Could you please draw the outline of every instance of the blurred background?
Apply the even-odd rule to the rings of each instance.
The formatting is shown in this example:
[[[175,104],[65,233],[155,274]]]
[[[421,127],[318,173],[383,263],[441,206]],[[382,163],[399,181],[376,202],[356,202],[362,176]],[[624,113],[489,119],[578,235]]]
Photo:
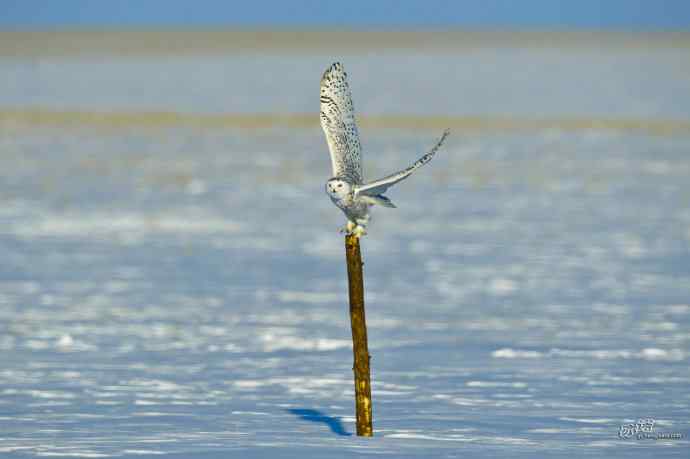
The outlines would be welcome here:
[[[557,456],[633,457],[684,456],[690,433],[690,6],[686,1],[465,1],[235,2],[229,1],[3,1],[0,17],[0,449],[2,457],[265,457],[341,457],[343,451],[407,457],[537,457],[546,449]],[[336,60],[348,70],[362,140],[365,178],[373,179],[410,165],[449,127],[453,134],[431,163],[389,192],[398,209],[376,209],[363,249],[373,384],[375,441],[349,437],[354,430],[350,338],[341,215],[322,190],[331,173],[328,152],[318,122],[318,89],[321,73]],[[654,433],[681,434],[679,439],[651,440],[619,437],[620,426],[652,418]]]

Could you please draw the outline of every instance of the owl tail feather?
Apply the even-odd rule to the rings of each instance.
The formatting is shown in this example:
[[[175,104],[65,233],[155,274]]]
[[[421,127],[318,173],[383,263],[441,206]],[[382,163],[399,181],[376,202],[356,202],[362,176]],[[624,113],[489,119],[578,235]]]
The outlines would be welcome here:
[[[396,206],[392,203],[390,199],[383,195],[373,195],[375,196],[362,195],[361,198],[369,204],[375,204],[390,208],[396,208]]]

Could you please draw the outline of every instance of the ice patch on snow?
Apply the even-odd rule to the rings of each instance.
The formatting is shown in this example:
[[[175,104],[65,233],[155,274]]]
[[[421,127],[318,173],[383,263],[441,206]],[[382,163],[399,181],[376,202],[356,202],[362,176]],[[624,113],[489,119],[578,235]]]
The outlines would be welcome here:
[[[439,441],[471,442],[477,440],[474,438],[469,438],[462,436],[457,435],[455,436],[444,436],[424,434],[412,432],[400,432],[398,433],[386,434],[383,436],[387,438],[408,439],[428,440]]]
[[[286,290],[277,293],[277,296],[280,301],[288,303],[297,302],[313,304],[320,304],[338,302],[343,301],[342,295],[335,293],[325,292],[290,291]]]
[[[485,387],[490,388],[503,387],[522,388],[526,388],[527,384],[523,382],[511,382],[489,381],[468,381],[465,386],[472,387]]]
[[[142,455],[163,455],[167,454],[166,452],[154,450],[131,449],[130,449],[126,449],[122,451],[123,454]]]
[[[673,349],[645,348],[638,351],[624,350],[581,350],[561,349],[555,348],[545,352],[507,348],[502,348],[491,352],[492,358],[519,359],[531,359],[555,357],[580,358],[609,359],[635,359],[655,361],[681,361],[687,359],[688,353],[681,349]]]
[[[560,417],[559,420],[573,422],[589,424],[615,424],[617,420],[605,418],[578,418],[564,417]]]
[[[267,332],[260,335],[260,339],[262,343],[263,352],[273,352],[281,350],[312,351],[331,351],[343,348],[348,348],[352,345],[351,341],[346,340],[323,338],[309,339],[291,335],[279,335]]]
[[[489,292],[494,295],[499,296],[506,296],[511,294],[517,290],[517,283],[511,279],[501,278],[495,278],[490,281],[488,288]]]
[[[237,222],[212,216],[207,216],[152,214],[82,214],[75,215],[65,215],[57,214],[40,216],[36,219],[28,222],[18,222],[10,225],[10,232],[16,236],[24,238],[47,237],[104,237],[128,234],[134,237],[158,233],[197,234],[226,233],[237,233],[243,227]]]
[[[103,453],[89,452],[80,452],[58,451],[36,451],[35,454],[42,457],[74,457],[95,458],[112,457],[113,455]]]
[[[542,358],[544,354],[540,352],[536,351],[521,350],[517,350],[510,348],[502,348],[492,352],[491,357],[498,358],[514,359],[521,358]]]

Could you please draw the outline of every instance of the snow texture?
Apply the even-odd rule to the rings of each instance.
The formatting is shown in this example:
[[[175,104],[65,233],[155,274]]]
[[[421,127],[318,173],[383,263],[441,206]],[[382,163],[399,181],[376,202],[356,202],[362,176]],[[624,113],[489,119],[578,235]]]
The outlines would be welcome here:
[[[120,129],[64,128],[6,123],[0,139],[0,457],[332,458],[350,456],[403,457],[688,457],[690,425],[690,137],[607,131],[455,132],[431,166],[394,190],[395,210],[376,208],[363,249],[373,388],[375,438],[354,437],[352,364],[343,241],[337,230],[344,219],[322,191],[331,167],[320,129]],[[534,113],[572,113],[690,118],[686,48],[650,54],[643,50],[622,52],[615,66],[594,50],[551,54],[541,50],[441,56],[346,56],[360,113],[450,111],[457,100],[495,112]],[[318,76],[334,56],[292,56],[262,56],[252,61],[244,56],[93,60],[0,61],[0,96],[0,105],[61,108],[202,110],[247,111],[251,100],[277,96],[278,112],[318,111]],[[392,162],[404,164],[417,157],[436,136],[436,132],[361,129],[365,166],[374,176]],[[683,434],[680,440],[619,439],[620,425],[653,417],[656,431]],[[521,80],[530,92],[508,97],[512,68],[534,71],[535,67],[554,71]],[[403,81],[367,77],[367,70],[397,72],[412,65],[431,70],[404,75]],[[262,68],[294,70],[278,89]],[[596,83],[593,95],[578,93],[568,83],[579,78]],[[460,79],[442,94],[432,93],[440,76]],[[382,91],[374,82],[394,81]]]

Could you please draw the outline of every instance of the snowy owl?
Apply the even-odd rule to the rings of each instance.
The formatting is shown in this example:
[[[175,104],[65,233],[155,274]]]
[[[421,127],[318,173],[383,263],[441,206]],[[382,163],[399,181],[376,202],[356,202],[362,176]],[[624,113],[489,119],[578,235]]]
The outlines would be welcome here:
[[[332,163],[333,175],[326,183],[326,192],[334,204],[343,211],[348,220],[347,225],[341,231],[359,236],[366,234],[366,226],[369,220],[369,208],[375,204],[392,208],[396,207],[383,193],[390,187],[411,175],[417,169],[430,161],[449,133],[447,129],[433,148],[409,167],[377,180],[364,184],[361,159],[361,149],[351,96],[346,73],[342,65],[336,62],[325,71],[320,81],[320,115],[321,125],[326,137]]]

